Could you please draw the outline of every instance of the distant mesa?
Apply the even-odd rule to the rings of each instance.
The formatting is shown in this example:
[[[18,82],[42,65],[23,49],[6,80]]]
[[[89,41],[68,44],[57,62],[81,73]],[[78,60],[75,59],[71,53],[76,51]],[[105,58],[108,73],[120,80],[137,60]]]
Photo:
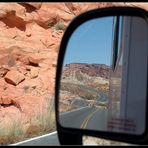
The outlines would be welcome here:
[[[110,66],[103,64],[96,64],[80,63],[69,63],[71,64],[66,64],[64,67],[63,75],[65,76],[69,76],[73,73],[77,71],[81,72],[82,73],[86,74],[91,77],[99,77],[97,76],[107,79],[109,79],[110,71]]]

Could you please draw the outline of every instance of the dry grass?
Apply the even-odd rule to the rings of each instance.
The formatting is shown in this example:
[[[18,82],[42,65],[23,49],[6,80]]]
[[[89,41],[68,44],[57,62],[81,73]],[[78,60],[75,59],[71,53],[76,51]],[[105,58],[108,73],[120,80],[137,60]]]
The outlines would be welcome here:
[[[50,99],[47,110],[46,111],[41,113],[39,116],[39,122],[42,126],[42,132],[48,132],[48,131],[53,129],[54,127],[55,129],[55,117],[54,102],[55,104],[54,99]]]
[[[50,99],[49,102],[47,110],[43,112],[42,111],[34,118],[31,120],[33,121],[30,125],[26,131],[23,131],[23,125],[19,122],[21,121],[14,121],[13,123],[9,124],[9,127],[0,127],[0,145],[6,145],[16,143],[23,140],[37,136],[39,136],[50,132],[54,130],[55,128],[55,118],[54,103],[54,99]]]
[[[49,132],[54,130],[55,128],[55,118],[54,103],[54,99],[51,99],[49,102],[47,110],[43,112],[44,111],[40,111],[39,115],[37,115],[35,119],[27,130],[26,134],[28,138],[35,136],[43,135],[44,134],[49,133]]]
[[[9,126],[1,128],[0,131],[0,145],[7,145],[13,143],[15,143],[17,141],[21,141],[24,137],[24,131],[22,129],[22,125],[19,121],[15,121],[15,119],[13,122],[9,124]]]

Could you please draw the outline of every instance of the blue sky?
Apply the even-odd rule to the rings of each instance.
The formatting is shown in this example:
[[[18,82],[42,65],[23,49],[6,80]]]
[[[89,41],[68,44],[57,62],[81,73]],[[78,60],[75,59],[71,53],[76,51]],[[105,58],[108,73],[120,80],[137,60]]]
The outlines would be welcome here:
[[[70,39],[67,47],[65,56],[64,61],[64,66],[65,64],[74,63],[86,63],[93,64],[91,63],[100,64],[104,64],[109,65],[111,64],[112,44],[112,33],[113,21],[113,17],[105,17],[107,18],[102,18],[94,19],[90,21],[86,22],[77,28],[72,35]]]

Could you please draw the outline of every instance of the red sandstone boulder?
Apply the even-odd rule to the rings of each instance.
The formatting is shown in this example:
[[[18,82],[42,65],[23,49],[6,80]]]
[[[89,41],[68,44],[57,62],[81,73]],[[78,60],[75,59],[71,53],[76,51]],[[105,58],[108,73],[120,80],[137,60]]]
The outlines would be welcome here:
[[[39,72],[38,73],[38,68],[36,68],[32,67],[30,71],[31,77],[32,78],[36,78],[38,76]]]
[[[10,84],[15,85],[17,85],[24,80],[25,80],[25,79],[24,75],[20,73],[16,70],[12,70],[8,72],[5,77],[5,81]]]

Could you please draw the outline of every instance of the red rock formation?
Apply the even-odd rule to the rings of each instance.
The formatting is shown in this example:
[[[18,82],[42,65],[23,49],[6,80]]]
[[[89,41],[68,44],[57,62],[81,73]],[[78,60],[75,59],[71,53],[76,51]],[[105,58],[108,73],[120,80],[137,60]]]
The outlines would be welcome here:
[[[102,64],[88,64],[82,63],[84,64],[80,63],[72,63],[70,64],[66,64],[64,69],[63,74],[64,77],[68,76],[77,71],[81,71],[83,73],[88,75],[92,77],[95,76],[95,77],[100,76],[100,77],[107,78],[108,80],[110,72],[110,67],[106,65]]]

